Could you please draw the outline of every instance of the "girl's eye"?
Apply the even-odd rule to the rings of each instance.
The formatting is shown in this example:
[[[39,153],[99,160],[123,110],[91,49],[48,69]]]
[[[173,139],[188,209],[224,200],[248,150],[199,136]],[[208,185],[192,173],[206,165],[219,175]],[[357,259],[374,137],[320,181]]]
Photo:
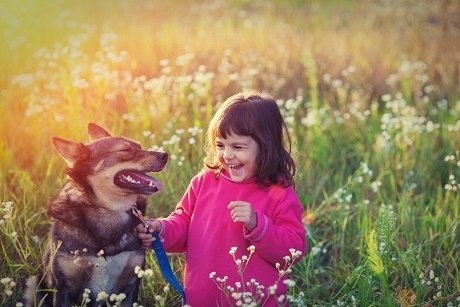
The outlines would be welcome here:
[[[221,149],[223,149],[224,148],[223,144],[215,144],[216,148]]]

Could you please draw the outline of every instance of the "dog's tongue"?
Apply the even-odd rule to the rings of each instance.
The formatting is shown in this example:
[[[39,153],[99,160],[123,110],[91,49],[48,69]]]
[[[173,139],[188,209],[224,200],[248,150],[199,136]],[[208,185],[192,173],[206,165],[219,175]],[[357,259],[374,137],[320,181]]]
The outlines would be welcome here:
[[[156,192],[162,190],[162,185],[160,181],[153,177],[141,172],[133,170],[124,170],[119,172],[115,175],[114,182],[117,185],[123,188],[127,188],[129,189],[136,190],[143,194],[151,194]]]

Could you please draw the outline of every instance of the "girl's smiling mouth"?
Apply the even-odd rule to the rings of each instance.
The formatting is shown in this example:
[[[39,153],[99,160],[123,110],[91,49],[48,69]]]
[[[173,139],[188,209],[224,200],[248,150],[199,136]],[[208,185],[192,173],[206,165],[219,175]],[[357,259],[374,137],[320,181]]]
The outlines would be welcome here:
[[[236,169],[238,169],[242,167],[242,164],[227,164],[228,167],[233,170]]]

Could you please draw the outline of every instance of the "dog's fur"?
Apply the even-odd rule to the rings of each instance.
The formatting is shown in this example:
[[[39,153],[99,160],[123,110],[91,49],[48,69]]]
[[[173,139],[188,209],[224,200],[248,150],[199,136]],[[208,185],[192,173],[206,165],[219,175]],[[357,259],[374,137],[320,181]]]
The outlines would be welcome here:
[[[131,306],[137,300],[139,280],[135,272],[135,266],[144,267],[144,251],[135,231],[135,227],[139,222],[130,210],[135,202],[142,213],[146,209],[146,196],[161,189],[161,183],[152,177],[148,177],[144,172],[159,172],[165,167],[168,157],[166,153],[143,150],[138,143],[123,137],[113,137],[103,128],[91,122],[88,126],[90,142],[86,144],[78,143],[54,137],[53,142],[58,152],[68,164],[67,174],[69,179],[48,204],[48,214],[53,222],[51,229],[49,243],[43,258],[43,273],[29,279],[26,284],[25,295],[26,306],[36,306],[43,298],[45,306],[64,306],[81,305],[82,295],[86,288],[91,290],[89,307],[98,304],[96,297],[99,292],[104,291],[108,294],[127,294],[122,306]]]

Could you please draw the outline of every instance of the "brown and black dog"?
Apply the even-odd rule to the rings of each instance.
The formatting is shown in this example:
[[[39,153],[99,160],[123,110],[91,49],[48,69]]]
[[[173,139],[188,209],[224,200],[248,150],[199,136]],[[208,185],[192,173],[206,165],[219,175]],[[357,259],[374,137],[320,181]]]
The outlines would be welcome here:
[[[53,142],[59,153],[68,164],[67,174],[68,180],[56,195],[49,201],[48,214],[53,221],[50,236],[50,240],[43,258],[44,274],[31,277],[26,284],[25,301],[27,306],[36,306],[43,300],[43,306],[67,306],[80,305],[85,288],[90,290],[88,307],[102,303],[96,301],[98,293],[117,294],[124,293],[126,297],[123,302],[122,306],[130,306],[138,300],[139,280],[135,272],[135,266],[143,267],[145,259],[143,249],[134,229],[139,222],[130,210],[134,204],[144,213],[146,205],[146,196],[161,190],[161,182],[145,173],[162,171],[169,159],[166,153],[143,150],[137,142],[118,136],[112,136],[103,128],[91,122],[88,126],[90,142],[86,144],[78,143],[55,137]]]

